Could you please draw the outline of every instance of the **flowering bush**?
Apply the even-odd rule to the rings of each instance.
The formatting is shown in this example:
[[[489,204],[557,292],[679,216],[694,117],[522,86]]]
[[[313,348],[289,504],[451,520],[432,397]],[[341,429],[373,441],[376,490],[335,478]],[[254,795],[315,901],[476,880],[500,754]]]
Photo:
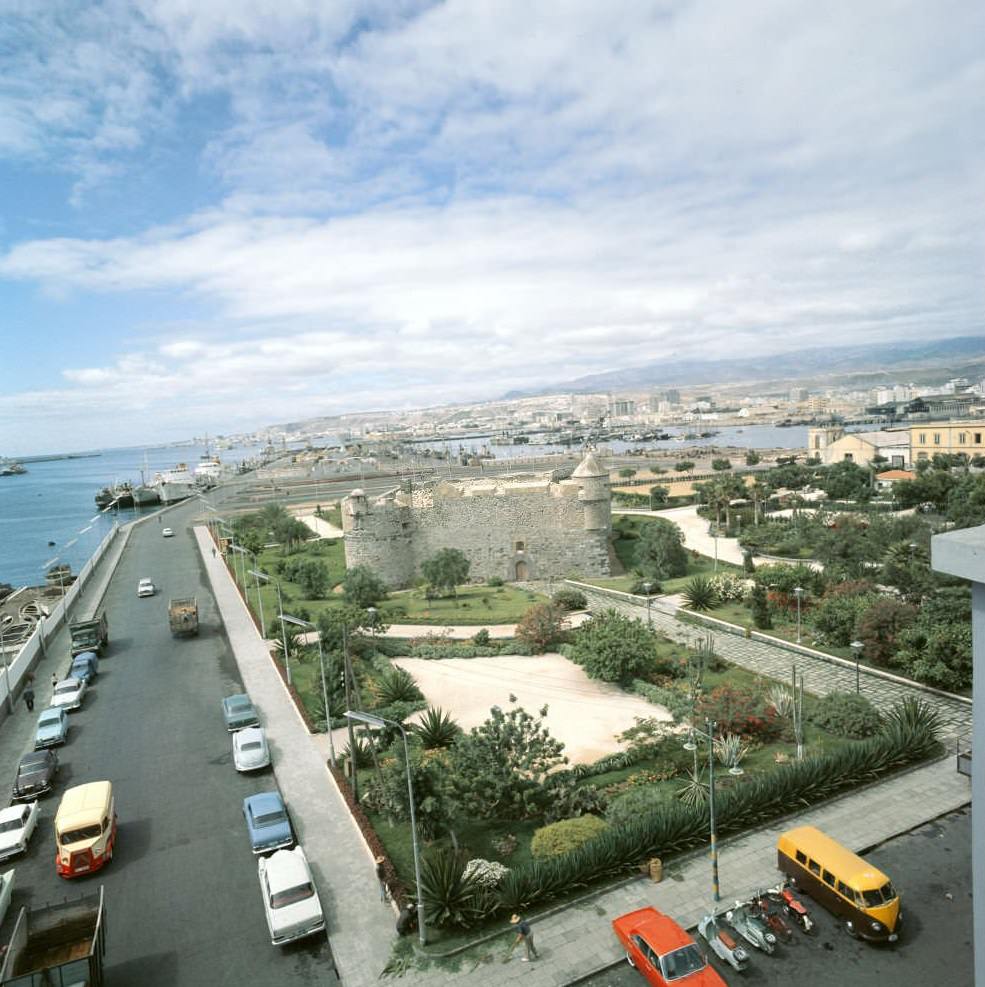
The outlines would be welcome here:
[[[698,720],[710,719],[716,722],[721,733],[732,733],[747,738],[755,738],[764,741],[777,738],[782,731],[783,724],[775,709],[766,698],[750,690],[729,686],[720,686],[699,700],[696,713]]]
[[[498,887],[503,879],[509,871],[503,864],[478,858],[474,858],[468,862],[463,873],[463,880],[473,880],[482,888],[492,890]]]
[[[720,573],[710,578],[710,582],[718,598],[724,602],[733,602],[741,600],[745,594],[747,581],[731,573]]]

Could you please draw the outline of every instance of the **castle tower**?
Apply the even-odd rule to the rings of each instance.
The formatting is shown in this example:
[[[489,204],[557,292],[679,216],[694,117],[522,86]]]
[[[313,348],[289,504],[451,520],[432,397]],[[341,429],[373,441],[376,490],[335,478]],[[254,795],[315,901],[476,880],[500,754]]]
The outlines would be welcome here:
[[[593,453],[589,451],[581,462],[572,473],[572,479],[576,480],[580,488],[578,498],[584,506],[584,526],[586,530],[608,532],[611,527],[611,497],[608,471],[600,466]]]
[[[810,428],[808,432],[808,448],[807,453],[809,457],[818,458],[826,463],[825,451],[829,446],[846,434],[843,426],[828,426],[824,427]]]

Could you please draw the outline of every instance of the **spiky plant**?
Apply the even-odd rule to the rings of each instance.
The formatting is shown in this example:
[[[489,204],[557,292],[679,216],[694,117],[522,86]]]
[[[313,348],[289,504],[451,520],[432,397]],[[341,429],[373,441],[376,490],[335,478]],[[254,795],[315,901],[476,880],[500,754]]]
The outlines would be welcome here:
[[[783,685],[778,684],[771,687],[767,694],[767,698],[769,703],[780,717],[788,718],[792,715],[793,709],[793,700],[789,690]]]
[[[423,713],[419,721],[411,727],[421,740],[422,744],[425,749],[447,748],[462,731],[458,724],[450,715],[439,708],[429,706]]]
[[[686,805],[694,807],[705,804],[708,798],[709,791],[700,769],[696,772],[689,768],[686,772],[686,779],[684,785],[675,792],[678,799]]]
[[[748,752],[749,748],[747,744],[743,742],[741,736],[731,733],[727,733],[722,736],[714,739],[713,745],[715,754],[723,765],[730,769],[737,767]]]
[[[340,759],[346,764],[353,759],[356,769],[368,767],[372,764],[372,757],[368,742],[358,737],[354,737],[354,747],[350,748],[350,744],[346,744],[340,755]]]
[[[457,926],[463,928],[473,927],[494,908],[494,899],[482,886],[474,872],[466,876],[465,870],[468,862],[468,856],[462,851],[436,849],[426,854],[421,862],[421,894],[427,923],[436,926]]]
[[[376,700],[376,706],[388,706],[396,703],[420,700],[423,696],[412,675],[406,670],[394,664],[382,672],[370,683],[370,688]]]
[[[712,583],[708,578],[701,576],[696,576],[687,583],[682,592],[682,596],[688,608],[694,611],[703,612],[714,609],[718,605],[719,600]]]

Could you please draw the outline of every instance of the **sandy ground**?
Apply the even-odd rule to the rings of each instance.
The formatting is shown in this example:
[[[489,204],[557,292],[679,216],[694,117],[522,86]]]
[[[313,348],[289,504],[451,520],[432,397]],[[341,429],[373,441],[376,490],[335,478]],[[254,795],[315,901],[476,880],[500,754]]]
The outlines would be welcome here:
[[[333,539],[342,538],[344,534],[342,529],[312,514],[303,514],[296,518],[306,525],[321,538]]]
[[[615,686],[590,680],[582,669],[559,654],[548,654],[540,656],[501,656],[489,658],[435,660],[398,658],[393,661],[413,674],[429,703],[450,713],[465,730],[486,721],[491,706],[509,707],[511,693],[520,705],[533,715],[546,703],[549,709],[546,722],[551,735],[565,744],[565,753],[572,763],[588,763],[622,748],[615,735],[632,726],[636,718],[653,717],[670,720],[670,714],[662,708],[623,692]]]

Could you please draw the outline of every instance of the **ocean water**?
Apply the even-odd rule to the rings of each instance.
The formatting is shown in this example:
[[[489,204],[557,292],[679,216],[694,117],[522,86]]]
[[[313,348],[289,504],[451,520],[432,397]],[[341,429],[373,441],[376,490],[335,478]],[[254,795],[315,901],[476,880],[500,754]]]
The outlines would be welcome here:
[[[100,489],[117,481],[139,483],[146,456],[146,478],[151,481],[155,472],[173,468],[181,461],[194,468],[205,449],[199,445],[173,448],[125,449],[106,450],[93,457],[24,463],[27,473],[13,476],[0,476],[0,581],[16,585],[43,585],[46,570],[56,563],[67,563],[77,573],[119,516],[120,522],[140,515],[140,508],[100,511],[93,500]],[[235,463],[256,455],[256,448],[223,450],[220,457],[224,463]]]

